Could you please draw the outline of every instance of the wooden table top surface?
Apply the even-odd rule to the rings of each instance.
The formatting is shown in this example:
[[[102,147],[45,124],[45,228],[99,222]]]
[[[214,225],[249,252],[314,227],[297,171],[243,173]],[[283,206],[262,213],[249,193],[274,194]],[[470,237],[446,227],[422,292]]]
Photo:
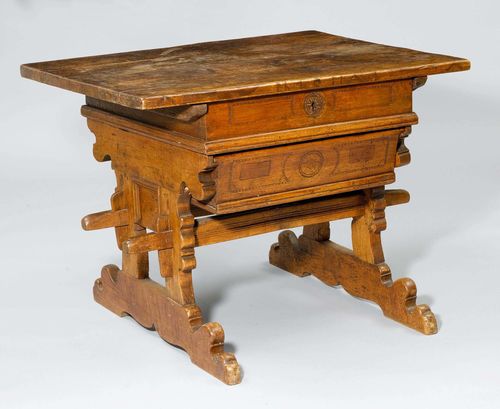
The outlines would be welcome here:
[[[26,64],[21,66],[21,76],[37,81],[84,94],[102,100],[137,109],[153,109],[275,94],[297,91],[409,78],[470,69],[470,62],[466,59],[377,44],[314,31],[292,33],[204,43],[156,49]]]

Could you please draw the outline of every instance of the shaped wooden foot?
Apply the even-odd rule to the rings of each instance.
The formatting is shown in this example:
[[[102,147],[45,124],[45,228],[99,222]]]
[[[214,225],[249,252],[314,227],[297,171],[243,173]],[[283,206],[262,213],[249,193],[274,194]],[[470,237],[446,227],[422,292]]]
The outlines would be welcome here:
[[[383,215],[383,203],[375,203],[374,191],[368,191],[367,210],[364,216],[354,219],[353,224],[353,251],[330,241],[328,223],[324,223],[305,227],[304,232],[298,239],[292,231],[284,231],[279,235],[278,242],[272,245],[269,256],[270,263],[300,277],[312,274],[326,284],[331,286],[342,285],[347,292],[354,296],[370,300],[378,304],[386,316],[407,326],[428,335],[437,333],[437,324],[434,314],[426,304],[416,305],[416,285],[410,278],[399,279],[393,282],[390,269],[384,261],[380,238],[380,230],[385,227],[385,219]]]
[[[128,314],[145,327],[156,329],[161,338],[184,349],[195,364],[227,384],[233,385],[241,381],[240,369],[237,361],[233,354],[224,351],[224,332],[222,326],[215,322],[203,323],[201,312],[195,301],[191,271],[197,266],[194,251],[194,218],[191,212],[190,202],[191,198],[189,190],[183,183],[176,192],[161,187],[154,190],[157,195],[152,205],[139,202],[140,195],[133,193],[137,189],[132,180],[122,175],[118,177],[119,185],[112,199],[113,210],[94,214],[85,217],[81,224],[87,230],[110,227],[115,227],[123,259],[122,271],[113,265],[104,267],[100,278],[96,280],[93,292],[96,301],[120,316]],[[158,251],[160,273],[166,279],[165,287],[149,279],[148,270],[148,253]],[[142,220],[143,212],[154,208],[154,216],[148,215],[149,222],[154,221],[154,231],[147,233]]]
[[[202,324],[201,312],[197,304],[181,305],[172,300],[168,295],[165,287],[149,279],[137,279],[119,270],[117,266],[109,265],[103,268],[100,278],[96,280],[93,290],[95,300],[108,309],[120,316],[128,314],[145,327],[156,329],[161,338],[170,343],[179,346],[188,353],[193,363],[227,384],[233,385],[240,382],[240,370],[236,358],[232,353],[224,352],[224,332],[222,327],[219,323],[213,322]]]

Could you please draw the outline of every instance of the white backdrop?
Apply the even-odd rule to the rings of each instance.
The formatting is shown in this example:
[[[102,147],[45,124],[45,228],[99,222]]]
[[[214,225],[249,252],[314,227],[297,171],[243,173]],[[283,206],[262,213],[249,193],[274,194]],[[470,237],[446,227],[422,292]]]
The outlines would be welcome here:
[[[445,407],[493,409],[500,402],[500,304],[498,255],[500,251],[499,124],[500,10],[496,1],[290,1],[206,1],[2,0],[0,4],[0,187],[0,408],[90,408],[185,407],[292,408],[296,407],[389,408]],[[397,171],[398,181],[393,185],[411,191],[412,203],[387,210],[388,230],[383,234],[386,257],[396,277],[410,276],[416,280],[421,301],[429,303],[439,317],[440,333],[429,338],[384,318],[376,306],[355,299],[312,278],[300,279],[267,265],[267,252],[277,233],[198,249],[198,268],[193,272],[198,299],[206,319],[223,323],[227,342],[245,371],[242,384],[229,388],[191,364],[184,352],[170,346],[129,318],[120,319],[94,302],[90,291],[102,265],[120,262],[112,231],[82,232],[78,221],[85,214],[106,209],[115,182],[108,165],[95,162],[91,153],[93,138],[79,112],[83,96],[19,78],[20,63],[300,30],[315,29],[360,39],[470,58],[472,71],[431,77],[426,86],[415,92],[414,107],[421,121],[407,140],[414,161]],[[348,244],[348,223],[334,223],[335,240]]]

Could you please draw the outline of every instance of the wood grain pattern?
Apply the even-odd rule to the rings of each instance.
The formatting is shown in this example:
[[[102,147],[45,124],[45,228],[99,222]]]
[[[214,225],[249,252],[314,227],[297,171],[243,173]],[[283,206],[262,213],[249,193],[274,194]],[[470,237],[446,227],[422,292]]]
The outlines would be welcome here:
[[[133,122],[127,119],[115,121],[114,115],[105,113],[100,114],[94,108],[84,111],[90,128],[95,135],[94,156],[101,161],[111,158],[114,171],[130,173],[134,181],[132,194],[142,196],[134,215],[136,223],[147,228],[154,228],[155,219],[147,219],[146,206],[158,206],[155,200],[157,185],[170,190],[182,183],[189,187],[194,197],[207,212],[224,214],[275,205],[388,184],[394,181],[394,167],[396,163],[396,150],[402,134],[407,134],[407,128],[403,128],[307,142],[264,149],[220,155],[206,155],[175,145],[166,132],[157,128],[155,132],[145,132],[138,126],[123,127]]]
[[[366,201],[366,196],[358,191],[324,198],[318,198],[305,201],[281,205],[234,214],[205,216],[195,219],[193,227],[195,246],[204,246],[270,232],[274,231],[347,218],[355,218],[363,215]],[[132,238],[124,238],[121,247],[125,253],[138,253],[148,251],[159,251],[173,247],[173,241],[172,230],[165,230],[160,226],[152,229],[164,230],[158,233],[154,232]],[[410,199],[409,193],[401,189],[386,190],[384,195],[386,206],[392,206],[407,203]],[[82,225],[85,221],[112,211],[107,211],[85,216],[82,220]],[[158,209],[153,211],[147,218],[156,219],[161,219]],[[93,229],[109,228],[113,226],[101,224]],[[123,214],[127,214],[127,209],[119,211]]]
[[[469,61],[459,58],[382,45],[314,31],[305,31],[293,33],[195,44],[182,46],[28,64],[21,65],[21,73],[24,77],[87,95],[102,100],[137,109],[155,109],[174,106],[244,98],[298,91],[386,81],[464,70],[470,67]]]
[[[209,141],[259,133],[310,127],[334,123],[349,122],[371,118],[412,113],[412,80],[406,80],[402,81],[392,81],[348,87],[332,88],[327,88],[310,92],[299,92],[274,96],[214,103],[210,105],[210,111],[206,117],[206,137]],[[311,112],[311,106],[320,107],[315,109]]]
[[[326,185],[349,180],[353,181],[352,186],[366,184],[366,177],[390,173],[394,169],[396,150],[401,130],[391,130],[382,132],[297,144],[292,149],[288,146],[218,156],[216,160],[218,175],[216,186],[217,193],[215,200],[217,204],[248,198],[253,198],[285,191],[292,191],[309,187],[315,188],[311,196],[318,196],[318,187],[322,185],[326,189]]]
[[[161,338],[172,344],[179,346],[189,354],[192,362],[222,381],[230,385],[238,384],[241,380],[240,368],[234,354],[224,351],[224,331],[220,324],[216,322],[203,323],[201,311],[195,304],[187,305],[181,305],[172,300],[165,287],[149,279],[136,280],[119,270],[117,266],[109,265],[103,268],[101,275],[95,282],[93,292],[96,301],[119,316],[130,315],[144,327],[156,330]]]
[[[407,127],[418,123],[418,117],[414,112],[407,113],[345,121],[267,132],[259,132],[250,135],[223,137],[217,139],[209,140],[206,134],[206,116],[194,122],[192,129],[185,129],[186,124],[179,121],[175,123],[151,120],[150,115],[151,111],[142,111],[125,108],[101,102],[98,104],[89,99],[93,106],[83,106],[81,110],[83,116],[129,132],[136,133],[147,136],[153,139],[160,139],[172,145],[207,155],[216,155],[247,150],[322,139],[329,137]],[[358,99],[357,94],[352,94],[353,99]],[[100,106],[104,109],[95,109]],[[228,122],[225,126],[229,126]]]
[[[112,227],[117,227],[124,226],[128,225],[128,210],[126,209],[116,211],[110,210],[96,213],[85,216],[81,221],[82,229],[87,231],[100,229]]]
[[[379,232],[385,228],[384,197],[381,190],[368,190],[364,214],[353,219],[353,251],[337,244],[329,240],[330,232],[328,223],[324,223],[306,226],[303,233],[298,239],[292,231],[281,232],[277,242],[271,246],[269,257],[270,263],[300,277],[313,275],[329,286],[341,285],[351,295],[372,301],[378,304],[386,316],[407,326],[428,335],[435,334],[437,330],[437,323],[434,315],[427,304],[416,305],[416,285],[410,278],[402,278],[393,282],[390,269],[384,260]],[[374,195],[379,195],[375,200]]]
[[[216,168],[211,157],[176,147],[160,138],[150,137],[137,132],[131,132],[117,127],[111,126],[104,122],[94,120],[89,118],[88,125],[96,138],[93,151],[96,160],[101,161],[111,160],[115,171],[124,172],[153,186],[162,186],[174,191],[178,184],[174,181],[184,182],[190,186],[192,194],[198,201],[207,202],[215,195],[215,185],[208,175]]]
[[[267,233],[278,230],[286,229],[348,218],[363,216],[366,199],[365,195],[355,192],[316,199],[239,213],[226,215],[217,215],[196,219],[194,230],[196,246],[202,246]],[[396,189],[385,191],[385,197],[387,206],[403,204],[409,202],[409,193],[403,190]]]
[[[233,354],[224,351],[224,332],[220,323],[204,322],[194,294],[193,271],[197,265],[194,248],[283,229],[305,226],[299,239],[289,231],[282,232],[270,251],[269,262],[298,276],[313,275],[328,285],[342,285],[349,294],[376,302],[385,315],[426,335],[437,332],[436,319],[428,306],[416,304],[416,283],[406,278],[394,281],[383,254],[381,232],[386,229],[385,207],[409,202],[409,192],[384,188],[395,180],[395,168],[410,163],[411,155],[404,142],[419,119],[412,110],[412,92],[425,84],[428,75],[469,69],[470,63],[466,59],[386,46],[312,31],[22,65],[21,72],[25,77],[85,94],[87,104],[81,111],[95,136],[94,157],[99,161],[109,161],[117,179],[110,210],[84,216],[81,226],[86,230],[114,228],[123,266],[106,265],[94,286],[94,299],[120,316],[128,314],[172,344],[183,348],[195,364],[229,385],[241,382],[241,370]],[[330,241],[330,221],[351,218],[352,251]],[[149,256],[156,252],[163,285],[149,279]]]

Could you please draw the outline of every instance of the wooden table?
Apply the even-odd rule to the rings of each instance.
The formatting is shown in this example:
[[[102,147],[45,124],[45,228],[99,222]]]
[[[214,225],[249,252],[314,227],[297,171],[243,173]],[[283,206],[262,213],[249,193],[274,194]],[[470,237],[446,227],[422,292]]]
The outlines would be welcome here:
[[[195,364],[228,384],[240,383],[240,368],[233,354],[224,351],[224,332],[219,322],[204,323],[194,296],[191,271],[196,267],[195,247],[304,225],[300,238],[285,229],[269,250],[270,263],[298,276],[313,275],[329,286],[342,285],[349,294],[376,302],[386,316],[423,333],[432,334],[437,331],[436,319],[427,305],[416,305],[416,284],[409,278],[392,281],[389,266],[385,263],[380,234],[386,228],[385,207],[409,202],[409,194],[403,190],[385,190],[385,185],[395,182],[394,168],[410,163],[410,154],[404,142],[418,118],[412,111],[412,92],[424,84],[428,75],[469,69],[470,63],[465,59],[381,45],[313,31],[302,32],[22,65],[21,76],[87,95],[82,112],[96,138],[93,151],[97,161],[110,161],[118,184],[111,198],[111,209],[83,217],[82,226],[86,230],[114,227],[123,266],[105,265],[93,288],[96,301],[120,316],[129,314],[145,327],[155,328],[163,339],[184,349]],[[331,241],[329,221],[352,217],[352,251]],[[148,254],[156,251],[165,286],[148,279]]]

